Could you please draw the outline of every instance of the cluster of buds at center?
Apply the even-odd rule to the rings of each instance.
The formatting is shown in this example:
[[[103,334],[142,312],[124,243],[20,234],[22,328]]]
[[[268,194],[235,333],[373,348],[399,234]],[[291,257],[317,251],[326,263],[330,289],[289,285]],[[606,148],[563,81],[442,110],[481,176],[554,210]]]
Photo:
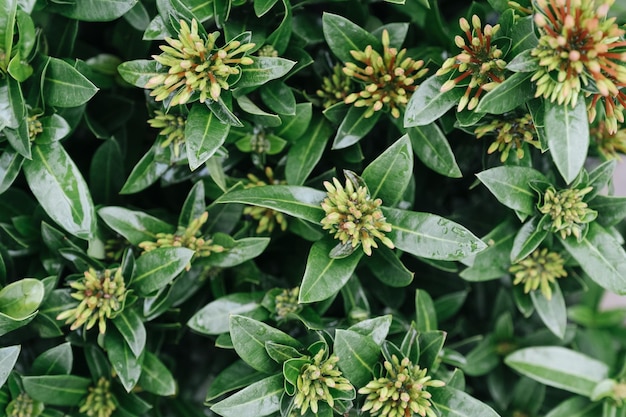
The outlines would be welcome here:
[[[180,20],[180,31],[177,39],[164,38],[168,45],[161,45],[160,48],[163,52],[159,55],[153,55],[153,59],[168,69],[166,73],[159,74],[151,77],[145,87],[154,90],[149,94],[155,97],[155,101],[161,101],[171,96],[170,106],[187,103],[195,92],[199,93],[199,102],[204,102],[208,99],[216,101],[220,98],[221,91],[230,89],[229,78],[241,74],[240,65],[249,65],[253,64],[253,58],[244,55],[254,47],[254,43],[243,43],[238,40],[232,40],[220,49],[215,44],[220,32],[209,33],[205,40],[198,32],[198,22],[193,18],[190,26],[184,21]]]
[[[483,28],[479,17],[473,14],[472,21],[473,30],[466,18],[460,18],[460,26],[467,38],[467,43],[459,34],[455,38],[455,44],[463,50],[457,55],[446,60],[436,74],[443,75],[455,70],[460,74],[454,78],[449,80],[442,85],[441,92],[447,92],[469,77],[469,83],[463,96],[458,103],[457,110],[461,111],[466,108],[472,110],[477,107],[481,94],[485,91],[490,91],[505,79],[505,71],[506,63],[502,58],[504,52],[494,44],[492,39],[500,29],[499,25],[492,26],[488,24]]]
[[[409,57],[405,58],[406,49],[398,50],[390,46],[390,38],[387,30],[383,30],[382,37],[383,51],[382,55],[369,44],[364,51],[350,51],[353,58],[364,66],[351,62],[346,62],[343,71],[347,76],[364,86],[363,90],[357,93],[350,94],[343,100],[347,104],[352,104],[356,107],[367,107],[364,117],[369,118],[376,112],[387,107],[394,118],[399,118],[410,97],[417,87],[416,81],[427,73],[428,69],[424,68],[424,60],[417,61]]]
[[[539,289],[547,300],[551,300],[552,292],[551,285],[558,278],[566,277],[567,273],[564,268],[564,260],[559,253],[550,251],[546,248],[534,250],[529,256],[511,266],[509,270],[514,276],[513,285],[519,285],[523,284],[525,293]]]
[[[91,417],[110,417],[117,408],[112,394],[110,390],[110,381],[102,376],[97,382],[96,385],[89,388],[89,393],[80,407],[79,411]]]
[[[540,144],[536,136],[534,124],[531,115],[527,114],[526,116],[507,119],[495,119],[488,124],[477,127],[475,130],[476,137],[480,138],[488,134],[495,134],[496,138],[487,151],[488,155],[497,151],[501,152],[500,162],[504,162],[508,159],[510,151],[514,150],[517,158],[521,160],[524,156],[524,144],[530,145],[538,149],[540,148]]]
[[[262,233],[266,232],[271,233],[277,225],[283,232],[288,228],[287,220],[284,214],[268,208],[257,206],[248,206],[243,209],[243,214],[249,216],[258,222],[256,233]],[[266,167],[264,172],[267,178],[267,182],[258,178],[258,177],[251,173],[247,175],[249,182],[243,187],[248,188],[252,188],[260,186],[286,184],[286,181],[275,179],[273,171],[271,167]]]
[[[5,410],[7,417],[37,417],[42,413],[45,407],[43,403],[32,399],[27,393],[21,391],[7,406]]]
[[[43,132],[43,125],[39,119],[38,121],[39,115],[31,115],[33,116],[28,116],[27,120],[28,132],[29,140],[34,141],[38,135]]]
[[[75,330],[84,324],[86,330],[91,329],[98,321],[99,333],[105,334],[107,320],[115,317],[123,307],[126,294],[126,288],[121,268],[107,269],[100,271],[90,268],[81,279],[71,282],[70,287],[76,291],[70,295],[81,302],[77,307],[64,311],[57,316],[57,320],[66,320],[67,324],[72,323],[70,329]]]
[[[590,129],[590,135],[597,150],[605,159],[619,159],[619,154],[626,154],[626,128],[619,129],[615,132],[611,132],[604,121],[601,121],[595,126]]]
[[[299,287],[295,287],[291,289],[285,289],[281,292],[275,296],[275,315],[277,320],[282,320],[286,318],[289,314],[297,313],[302,309],[302,305],[298,303]]]
[[[323,100],[322,104],[325,109],[337,103],[344,101],[347,96],[351,93],[354,87],[353,86],[352,78],[348,77],[340,65],[335,65],[331,75],[323,77],[321,88],[315,94]]]
[[[325,402],[332,408],[334,405],[334,399],[328,388],[340,391],[350,391],[354,389],[351,384],[336,367],[339,357],[333,354],[325,360],[326,351],[322,348],[312,359],[310,363],[303,365],[297,378],[296,387],[296,393],[294,399],[294,404],[295,408],[300,410],[300,414],[304,415],[309,408],[314,413],[318,413],[318,404],[320,401]]]
[[[422,369],[417,365],[413,365],[408,358],[403,358],[401,362],[396,356],[392,355],[391,361],[384,361],[384,367],[387,375],[371,381],[364,387],[359,389],[358,393],[367,395],[362,411],[369,411],[371,416],[392,417],[403,417],[410,416],[414,413],[422,416],[437,417],[430,400],[432,394],[426,390],[430,387],[441,387],[445,385],[444,381],[434,380],[427,375],[427,369]]]
[[[194,257],[207,257],[214,253],[219,253],[224,251],[224,247],[213,243],[212,239],[207,239],[201,236],[201,229],[208,219],[208,212],[203,212],[200,216],[190,221],[187,227],[179,227],[177,232],[173,234],[161,232],[156,234],[156,241],[147,241],[141,242],[138,246],[146,252],[163,247],[184,247],[194,251]],[[187,265],[188,270],[191,265]]]
[[[394,248],[394,243],[384,234],[391,231],[391,224],[387,223],[385,218],[380,208],[382,202],[380,198],[372,199],[366,186],[358,184],[357,175],[350,171],[343,171],[346,175],[346,184],[344,188],[337,178],[333,178],[333,184],[327,181],[323,182],[328,194],[321,205],[327,215],[320,221],[324,229],[334,233],[334,238],[340,240],[343,245],[350,244],[353,249],[361,245],[365,253],[370,256],[372,252],[372,247],[377,248],[378,246],[374,238],[378,238],[383,244],[392,249]]]
[[[178,158],[181,146],[185,143],[185,131],[186,119],[182,116],[167,114],[157,110],[155,113],[155,117],[150,119],[147,121],[150,126],[154,128],[160,129],[158,135],[165,138],[160,145],[163,149],[171,145],[173,146],[174,155]]]
[[[586,195],[593,190],[593,187],[587,187],[580,189],[572,188],[557,191],[554,187],[550,186],[545,192],[542,197],[542,201],[538,208],[541,213],[551,218],[551,231],[558,234],[564,239],[571,235],[575,236],[578,240],[582,240],[582,233],[586,228],[587,224],[594,220],[597,216],[597,212],[589,208],[587,203],[583,200]]]
[[[610,101],[611,105],[615,105],[614,99],[618,100],[622,106],[626,104],[626,96],[618,90],[626,86],[626,68],[624,64],[626,57],[626,43],[623,39],[624,31],[617,26],[614,18],[606,18],[613,0],[536,0],[535,7],[534,21],[540,35],[538,45],[530,51],[536,58],[539,68],[530,80],[536,81],[536,97],[540,96],[560,104],[575,106],[582,88],[593,85],[600,95],[595,100],[601,97]]]

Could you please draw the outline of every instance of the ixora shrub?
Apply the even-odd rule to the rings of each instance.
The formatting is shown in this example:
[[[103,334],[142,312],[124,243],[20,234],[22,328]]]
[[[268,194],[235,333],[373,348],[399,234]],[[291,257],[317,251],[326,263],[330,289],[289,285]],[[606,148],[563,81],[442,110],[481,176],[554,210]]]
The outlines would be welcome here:
[[[610,0],[485,0],[481,1],[385,0],[0,0],[0,414],[12,417],[254,416],[517,417],[626,416],[626,309],[600,310],[604,290],[626,295],[626,255],[623,236],[626,198],[612,195],[615,162],[626,149],[626,5]]]

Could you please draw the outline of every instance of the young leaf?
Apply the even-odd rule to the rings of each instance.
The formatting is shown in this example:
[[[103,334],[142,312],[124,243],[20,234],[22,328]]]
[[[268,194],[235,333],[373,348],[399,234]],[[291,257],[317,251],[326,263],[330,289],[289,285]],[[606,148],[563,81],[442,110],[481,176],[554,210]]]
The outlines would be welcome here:
[[[334,14],[325,12],[322,17],[323,31],[325,39],[331,51],[343,62],[352,62],[353,60],[350,51],[363,51],[369,44],[376,50],[383,50],[379,40],[367,31],[344,17]]]
[[[256,382],[250,385],[233,395],[219,402],[211,407],[211,411],[224,417],[229,417],[256,416],[261,417],[278,412],[280,408],[280,399],[284,391],[284,382],[282,374],[277,374]]]
[[[342,359],[338,365],[345,377],[355,386],[361,387],[366,385],[374,376],[374,368],[378,361],[380,354],[380,348],[371,337],[364,336],[354,331],[348,330],[337,329],[335,333],[334,353]]]
[[[171,282],[177,275],[181,273],[190,262],[195,252],[190,249],[182,247],[163,247],[152,250],[141,255],[136,261],[136,266],[135,273],[132,279],[132,287],[141,295],[147,296],[159,290]]]
[[[492,193],[502,204],[512,209],[525,214],[531,215],[535,213],[537,200],[536,192],[530,186],[531,182],[535,181],[548,182],[547,178],[540,172],[532,168],[517,166],[501,166],[485,170],[476,174],[479,179]]]
[[[453,178],[461,178],[462,174],[458,166],[454,155],[446,138],[443,133],[435,123],[431,123],[423,125],[412,127],[408,129],[408,134],[410,138],[413,149],[418,158],[428,167],[434,171],[442,175]]]
[[[437,330],[438,327],[437,322],[437,318],[432,298],[426,291],[417,289],[415,295],[415,302],[416,318],[415,327],[418,332],[427,332]]]
[[[62,60],[57,58],[49,57],[44,71],[43,84],[43,97],[46,104],[58,107],[76,107],[86,103],[96,94],[98,88],[74,67]]]

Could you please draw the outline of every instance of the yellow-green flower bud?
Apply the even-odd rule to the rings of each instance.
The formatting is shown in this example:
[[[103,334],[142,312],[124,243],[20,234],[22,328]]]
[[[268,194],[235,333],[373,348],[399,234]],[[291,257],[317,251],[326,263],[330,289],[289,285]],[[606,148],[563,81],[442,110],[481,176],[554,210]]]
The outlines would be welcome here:
[[[349,100],[346,99],[354,89],[354,85],[351,78],[354,74],[354,69],[344,69],[339,65],[334,65],[332,75],[323,78],[321,88],[316,91],[316,95],[323,100],[323,107],[327,108],[339,102],[343,101],[347,104],[351,104],[358,98],[358,94],[354,93],[354,97]]]
[[[590,130],[590,135],[597,151],[606,159],[620,159],[619,154],[626,154],[626,128],[618,129],[613,134],[605,121],[600,121],[597,125]]]
[[[117,408],[113,395],[110,390],[110,381],[102,376],[97,382],[95,386],[89,387],[89,393],[82,403],[79,411],[91,417],[110,417]]]
[[[550,228],[553,233],[558,233],[564,239],[571,235],[575,236],[579,241],[582,237],[582,233],[585,229],[587,225],[597,217],[597,212],[589,208],[587,203],[583,201],[584,197],[594,188],[588,187],[581,189],[574,188],[557,191],[554,187],[550,186],[543,195],[541,204],[538,206],[540,213],[547,215],[551,218],[551,223]]]
[[[28,134],[30,141],[34,141],[39,134],[43,132],[43,127],[41,121],[38,120],[39,115],[31,115],[33,116],[28,116],[27,120],[28,130]]]
[[[490,122],[475,129],[476,138],[480,138],[489,134],[497,136],[495,140],[488,149],[486,153],[491,154],[497,151],[501,152],[500,162],[505,162],[508,158],[511,151],[514,151],[517,158],[520,159],[524,157],[524,144],[530,145],[540,150],[540,143],[536,136],[534,125],[531,115],[528,114],[522,117],[502,119],[495,119]]]
[[[253,219],[258,222],[256,233],[272,233],[277,225],[284,232],[288,226],[287,220],[284,214],[268,208],[256,206],[248,206],[243,209],[243,214],[249,216]],[[275,179],[273,171],[271,167],[266,167],[264,172],[267,180],[261,180],[253,174],[249,174],[247,175],[249,182],[243,187],[247,188],[251,188],[260,186],[286,184],[286,181]]]
[[[175,156],[178,157],[180,153],[180,148],[184,145],[185,139],[185,131],[186,119],[181,116],[177,116],[170,114],[166,114],[157,110],[155,113],[155,117],[148,120],[149,125],[154,128],[160,129],[158,135],[165,137],[165,140],[159,145],[164,148],[172,145]]]
[[[547,248],[542,249],[537,249],[528,256],[510,267],[509,270],[514,276],[513,285],[524,285],[524,292],[527,293],[540,289],[545,298],[550,300],[552,295],[551,284],[555,282],[557,278],[562,278],[568,276],[564,268],[564,260],[557,252],[549,252]]]
[[[280,293],[275,296],[275,316],[277,320],[282,320],[286,318],[288,314],[296,313],[300,311],[303,307],[298,302],[299,291],[300,287],[295,287],[291,289],[285,289]]]
[[[45,407],[43,403],[32,399],[29,395],[24,392],[22,392],[8,404],[5,410],[7,417],[37,417],[42,413]]]

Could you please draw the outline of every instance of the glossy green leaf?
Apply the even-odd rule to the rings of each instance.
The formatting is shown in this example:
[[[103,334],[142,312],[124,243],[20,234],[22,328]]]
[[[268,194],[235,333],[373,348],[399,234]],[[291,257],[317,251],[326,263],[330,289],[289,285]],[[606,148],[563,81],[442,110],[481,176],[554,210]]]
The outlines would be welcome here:
[[[112,21],[122,16],[135,6],[138,0],[82,0],[74,2],[52,2],[52,10],[69,18],[83,21],[98,22]]]
[[[578,396],[574,396],[567,399],[559,404],[548,412],[544,417],[586,417],[599,415],[602,404],[601,402],[592,402],[586,398]]]
[[[24,158],[23,156],[11,149],[5,149],[0,156],[0,194],[6,191],[14,182],[21,170]]]
[[[64,118],[57,114],[54,114],[50,116],[45,116],[38,119],[42,125],[43,132],[37,135],[36,139],[36,143],[48,143],[60,140],[66,137],[72,129]]]
[[[296,111],[296,100],[292,89],[286,85],[283,81],[276,80],[269,82],[261,88],[259,92],[264,104],[272,111],[281,115],[294,115]]]
[[[431,123],[423,125],[412,127],[408,129],[408,134],[410,138],[413,149],[418,158],[428,167],[434,171],[442,175],[453,178],[461,178],[462,174],[457,164],[455,157],[447,140],[443,133],[435,123]]]
[[[410,98],[405,111],[404,120],[404,127],[408,128],[410,127],[427,125],[432,123],[443,115],[457,103],[464,94],[465,88],[454,88],[445,92],[440,91],[443,84],[450,78],[447,76],[432,76],[421,83],[418,89]]]
[[[504,222],[498,226],[488,234],[480,239],[484,242],[489,242],[489,246],[474,257],[465,259],[463,263],[467,263],[469,267],[460,273],[460,277],[468,281],[485,281],[499,278],[507,273],[510,262],[510,255],[516,231],[515,226],[508,222]]]
[[[140,160],[131,172],[120,192],[120,194],[132,194],[143,190],[153,184],[166,172],[170,165],[161,161],[158,157],[155,145],[147,151],[145,155]]]
[[[72,375],[42,375],[38,376],[26,376],[22,377],[22,384],[27,394],[34,400],[43,402],[47,405],[64,406],[77,406],[80,402],[87,394],[89,385],[91,385],[91,379]]]
[[[190,262],[195,252],[190,249],[182,247],[161,247],[145,253],[140,256],[136,261],[136,267],[132,282],[132,287],[140,294],[146,296],[151,294],[162,288],[171,282],[177,275],[181,273]]]
[[[321,191],[306,187],[298,186],[273,185],[271,186],[255,187],[247,189],[237,189],[226,193],[215,201],[219,203],[240,203],[268,208],[314,223],[319,224],[320,220],[324,217],[324,212],[320,205],[327,194]]]
[[[169,370],[161,361],[157,356],[146,350],[141,367],[142,369],[138,384],[146,391],[161,396],[171,396],[176,394],[177,388],[176,382],[173,376]]]
[[[219,402],[211,407],[211,411],[223,417],[228,417],[257,416],[261,417],[278,412],[280,408],[280,399],[284,391],[284,384],[282,374],[277,374],[256,382],[250,385],[233,395]]]
[[[295,142],[288,151],[287,160],[285,168],[285,176],[289,184],[294,185],[302,185],[306,180],[322,157],[326,145],[333,131],[332,127],[323,117],[316,115],[313,118],[307,130]]]
[[[531,80],[532,73],[526,73],[518,72],[508,78],[486,94],[481,98],[475,112],[497,114],[503,114],[511,111],[522,105],[534,96]]]
[[[27,121],[24,120],[18,127],[17,129],[5,128],[3,131],[4,136],[11,147],[21,155],[27,159],[32,159],[32,151],[31,153],[32,143],[28,135]]]
[[[587,184],[594,188],[587,195],[586,199],[589,201],[594,198],[605,189],[613,178],[617,163],[617,159],[610,159],[599,165],[590,172],[589,173],[589,178]]]
[[[14,33],[18,4],[18,0],[0,0],[0,49],[5,53],[0,59],[0,67],[6,67],[11,57],[11,52],[14,39]]]
[[[281,120],[279,116],[275,114],[266,111],[262,109],[246,95],[242,95],[237,97],[236,96],[236,101],[242,111],[249,114],[252,120],[259,124],[263,126],[272,127],[276,127],[281,124]]]
[[[408,211],[389,208],[383,208],[386,219],[392,226],[392,231],[387,234],[397,248],[417,256],[431,259],[446,260],[459,260],[485,249],[486,245],[463,226],[457,223],[434,214]]]
[[[95,152],[91,161],[89,173],[89,183],[92,196],[95,202],[101,204],[110,204],[117,200],[125,179],[125,172],[120,169],[119,161],[123,158],[121,149],[117,141],[111,138],[105,141]]]
[[[370,270],[376,277],[379,280],[386,285],[393,287],[403,287],[408,286],[413,280],[415,274],[405,267],[394,251],[383,245],[379,245],[372,253],[371,257],[366,259],[366,264]]]
[[[210,385],[205,400],[206,403],[234,390],[245,387],[264,378],[266,375],[253,369],[242,360],[236,360],[217,375]]]
[[[346,283],[350,278],[364,252],[359,248],[352,254],[343,258],[331,258],[328,253],[337,245],[338,241],[328,238],[317,241],[313,245],[309,253],[300,289],[299,298],[299,303],[308,303],[325,300],[336,294]]]
[[[126,392],[130,392],[138,383],[142,370],[141,362],[133,353],[130,347],[121,334],[116,328],[108,328],[104,339],[104,343],[110,363],[117,374]]]
[[[544,323],[553,334],[562,339],[564,338],[567,324],[567,314],[565,300],[558,284],[552,284],[552,296],[550,300],[547,299],[540,290],[531,291],[530,295],[536,311]]]
[[[535,213],[537,200],[538,198],[536,193],[530,186],[531,182],[535,181],[548,182],[547,178],[540,172],[532,168],[517,166],[500,166],[482,171],[476,175],[480,180],[502,204],[512,209],[525,214],[531,215]]]
[[[265,237],[247,238],[240,239],[236,241],[229,237],[215,234],[213,237],[214,243],[222,245],[225,249],[224,252],[214,253],[208,258],[206,263],[214,267],[227,268],[241,264],[262,254],[270,242],[270,239]]]
[[[585,98],[581,95],[578,99],[576,107],[572,108],[568,105],[561,105],[544,101],[545,131],[551,155],[554,162],[566,183],[570,183],[576,178],[583,166],[586,159],[589,142],[589,126]]]
[[[263,293],[258,293],[233,293],[217,299],[208,304],[196,312],[187,323],[190,328],[202,334],[211,335],[217,335],[229,331],[229,319],[232,314],[236,315],[253,316],[254,312],[262,308],[260,303]]]
[[[12,282],[0,290],[0,336],[25,325],[33,319],[44,297],[44,286],[40,280],[29,278],[25,278],[18,281]]]
[[[386,315],[364,320],[349,327],[348,330],[355,332],[368,337],[378,345],[380,346],[385,340],[389,332],[393,317],[389,314]]]
[[[294,358],[300,358],[302,355],[298,349],[269,341],[265,342],[265,347],[268,354],[274,361],[280,364],[283,364],[287,361]]]
[[[136,245],[144,241],[156,241],[156,233],[174,233],[177,228],[157,218],[139,211],[130,210],[123,207],[111,206],[98,209],[98,214],[110,228],[128,240],[131,244]]]
[[[624,219],[626,215],[626,197],[618,197],[599,195],[592,200],[591,204],[592,208],[598,212],[598,217],[597,221],[602,225],[606,227],[614,226]]]
[[[58,107],[77,107],[89,101],[96,93],[98,89],[95,85],[75,68],[61,59],[50,57],[45,68],[43,83],[43,96],[46,104]]]
[[[375,112],[371,117],[365,117],[365,113],[368,111],[368,107],[358,107],[352,106],[341,123],[338,129],[332,145],[332,149],[343,149],[355,144],[363,138],[368,133],[369,133],[376,124],[381,114],[380,112]]]
[[[66,342],[53,347],[40,354],[33,362],[30,369],[31,374],[36,375],[69,375],[71,371],[73,363],[73,355],[70,343]]]
[[[426,332],[436,330],[438,327],[436,314],[433,301],[430,295],[426,291],[417,289],[415,295],[415,305],[416,315],[415,328],[420,332]]]
[[[312,103],[298,103],[295,107],[295,114],[291,115],[281,114],[280,117],[282,124],[274,130],[274,134],[279,137],[283,138],[291,143],[295,143],[303,139],[304,135],[311,136],[310,129],[313,129],[313,125],[311,122],[313,118]],[[308,127],[311,123],[311,128]]]
[[[4,385],[15,365],[19,356],[21,349],[21,345],[14,345],[0,348],[0,388]]]
[[[418,333],[419,353],[419,359],[418,363],[421,368],[433,369],[436,365],[437,361],[440,356],[440,352],[444,345],[446,334],[444,331],[433,330],[431,331],[423,331]],[[411,327],[415,329],[415,326]]]
[[[408,185],[413,173],[413,153],[411,147],[411,143],[407,135],[405,135],[389,147],[364,169],[361,176],[367,185],[372,199],[380,198],[386,206],[394,206],[402,197]]]
[[[559,239],[570,255],[574,258],[589,277],[601,286],[615,293],[622,294],[626,294],[626,284],[623,279],[626,275],[626,253],[618,241],[601,226],[595,223],[591,223],[585,237],[579,242],[573,238],[563,239],[559,237]]]
[[[516,23],[513,27],[511,35],[512,40],[510,52],[515,56],[526,50],[533,48],[537,45],[538,39],[535,33],[535,28],[532,16],[528,16],[517,19]]]
[[[157,70],[157,62],[153,60],[134,60],[125,62],[119,65],[117,69],[122,78],[127,82],[137,87],[144,88],[150,79],[162,73]]]
[[[343,62],[352,62],[353,58],[349,51],[363,51],[369,44],[376,50],[382,50],[380,41],[367,31],[344,17],[336,14],[325,12],[322,17],[323,31],[326,42],[333,53]]]
[[[547,346],[545,347],[533,347],[517,350],[505,358],[505,363],[518,372],[546,385],[562,389],[585,396],[590,396],[597,383],[608,377],[608,367],[603,363],[578,352],[557,346]]]
[[[95,231],[96,223],[95,212],[89,189],[78,168],[60,143],[52,143],[33,146],[32,160],[24,161],[23,168],[29,187],[48,215],[69,233],[82,239],[88,239],[92,237]]]
[[[273,80],[281,77],[288,73],[295,64],[295,62],[284,58],[274,57],[253,57],[254,62],[250,65],[241,66],[241,76],[235,85],[236,88],[254,87],[262,85],[271,80]]]
[[[474,347],[466,356],[466,363],[462,368],[465,373],[470,376],[480,376],[485,375],[493,371],[500,363],[501,359],[496,350],[496,342],[493,335],[489,334]]]
[[[265,348],[265,342],[270,341],[297,348],[301,348],[301,344],[296,340],[285,333],[266,324],[245,316],[237,315],[230,315],[230,334],[234,348],[238,355],[250,366],[259,371],[267,373],[271,373],[280,369],[279,365],[271,359]]]
[[[200,104],[195,104],[191,109],[185,125],[185,140],[187,155],[189,162],[189,166],[192,171],[198,168],[212,156],[223,144],[229,132],[230,125],[220,122],[214,114],[205,106]]]
[[[428,390],[432,393],[432,401],[440,412],[442,417],[499,417],[498,413],[489,406],[464,392],[450,387],[444,387],[440,388]]]
[[[534,251],[536,250],[549,234],[549,228],[544,227],[544,222],[549,221],[549,217],[541,217],[535,216],[525,223],[524,223],[515,236],[510,253],[510,260],[512,264],[520,261],[530,255]]]
[[[147,335],[145,327],[141,316],[137,313],[135,309],[130,308],[126,308],[113,319],[113,323],[128,345],[135,357],[139,357],[143,351],[146,344]]]
[[[334,353],[341,358],[338,365],[344,375],[354,386],[361,387],[366,385],[374,376],[374,372],[375,366],[378,362],[380,354],[380,348],[371,337],[364,336],[354,331],[348,330],[337,329],[335,333]]]
[[[10,77],[5,77],[4,79],[0,79],[0,129],[7,127],[14,129],[17,129],[22,122],[26,113],[26,107],[20,84],[15,80]]]

